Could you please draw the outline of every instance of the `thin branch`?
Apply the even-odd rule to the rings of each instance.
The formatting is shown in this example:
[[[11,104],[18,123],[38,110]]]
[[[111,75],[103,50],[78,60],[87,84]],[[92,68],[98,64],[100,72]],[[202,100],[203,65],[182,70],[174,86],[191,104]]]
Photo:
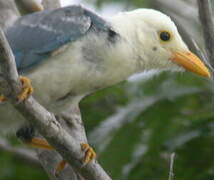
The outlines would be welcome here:
[[[205,41],[206,48],[209,59],[213,67],[214,67],[214,24],[212,18],[211,8],[211,4],[209,0],[197,0],[198,4],[199,15],[203,30],[204,37]]]
[[[173,180],[174,174],[173,170],[175,155],[175,153],[172,153],[170,156],[170,165],[169,176],[168,180]]]
[[[76,176],[77,176],[75,172],[71,167],[72,166],[67,165],[61,172],[57,174],[57,177],[55,174],[55,168],[57,165],[62,159],[60,155],[57,152],[53,151],[44,150],[38,149],[38,153],[37,154],[40,161],[40,162],[45,170],[47,174],[48,175],[50,180],[77,180]],[[43,152],[40,152],[41,151]]]
[[[18,104],[13,103],[16,102],[16,97],[20,91],[20,86],[18,82],[18,74],[16,68],[14,57],[8,43],[2,30],[0,30],[0,63],[1,71],[3,79],[7,82],[10,89],[11,90],[9,94],[4,91],[4,95],[12,102],[14,106],[29,122],[37,127],[38,130],[59,153],[60,153],[64,160],[65,160],[87,180],[109,180],[111,179],[103,169],[96,160],[86,165],[83,164],[82,160],[85,155],[80,146],[80,142],[68,133],[60,124],[56,119],[55,115],[47,110],[36,101],[33,97],[29,97],[28,99]]]
[[[9,153],[13,155],[14,157],[23,161],[30,164],[35,166],[41,168],[41,166],[36,156],[35,152],[31,151],[28,149],[13,147],[4,139],[0,137],[0,151],[4,151]]]
[[[5,29],[11,25],[20,15],[13,0],[1,0],[0,3],[0,27],[3,29]]]

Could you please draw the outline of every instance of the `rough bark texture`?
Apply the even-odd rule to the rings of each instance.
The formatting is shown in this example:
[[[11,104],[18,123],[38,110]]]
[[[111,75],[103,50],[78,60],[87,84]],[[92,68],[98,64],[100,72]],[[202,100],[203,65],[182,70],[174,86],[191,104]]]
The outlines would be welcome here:
[[[1,0],[0,3],[0,19],[1,17],[0,23],[0,27],[3,29],[7,28],[10,25],[17,19],[20,15],[13,0]]]

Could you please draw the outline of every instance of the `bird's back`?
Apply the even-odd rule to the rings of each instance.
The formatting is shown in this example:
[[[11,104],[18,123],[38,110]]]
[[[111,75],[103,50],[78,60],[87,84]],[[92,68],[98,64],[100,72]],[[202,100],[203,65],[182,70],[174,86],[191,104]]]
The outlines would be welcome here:
[[[70,6],[66,7],[53,10],[47,10],[40,12],[35,13],[22,17],[15,22],[11,27],[7,29],[6,34],[7,38],[12,49],[15,55],[18,70],[21,72],[27,70],[35,65],[48,58],[52,53],[54,51],[66,44],[75,41],[80,38],[87,34],[92,27],[102,31],[108,31],[110,27],[107,22],[97,15],[81,6]]]

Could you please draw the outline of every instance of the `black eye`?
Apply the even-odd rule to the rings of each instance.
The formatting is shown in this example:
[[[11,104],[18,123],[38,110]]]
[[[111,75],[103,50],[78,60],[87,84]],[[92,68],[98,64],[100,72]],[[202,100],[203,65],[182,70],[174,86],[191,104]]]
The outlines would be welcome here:
[[[161,31],[159,35],[161,40],[164,41],[169,41],[171,38],[171,34],[169,32],[165,31]]]

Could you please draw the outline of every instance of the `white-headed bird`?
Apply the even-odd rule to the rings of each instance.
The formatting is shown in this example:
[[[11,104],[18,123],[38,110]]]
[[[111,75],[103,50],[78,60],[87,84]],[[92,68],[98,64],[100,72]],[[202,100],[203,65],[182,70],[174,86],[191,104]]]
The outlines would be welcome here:
[[[189,71],[205,77],[210,77],[210,73],[200,59],[190,51],[182,39],[173,21],[166,15],[158,11],[150,9],[138,9],[133,11],[121,13],[115,16],[108,18],[102,18],[89,10],[79,6],[69,6],[53,10],[46,10],[21,17],[10,27],[5,32],[14,54],[19,73],[31,80],[34,91],[34,95],[37,100],[48,109],[54,112],[65,111],[75,104],[78,104],[83,97],[99,89],[110,86],[126,79],[133,74],[150,70]],[[10,105],[5,103],[0,106],[0,112],[1,116],[0,123],[5,130],[11,130],[10,122],[19,124],[24,118]],[[21,100],[25,99],[27,94],[31,94],[33,88],[26,86],[25,93],[19,95]],[[24,84],[29,84],[27,79],[22,77],[21,80]]]

